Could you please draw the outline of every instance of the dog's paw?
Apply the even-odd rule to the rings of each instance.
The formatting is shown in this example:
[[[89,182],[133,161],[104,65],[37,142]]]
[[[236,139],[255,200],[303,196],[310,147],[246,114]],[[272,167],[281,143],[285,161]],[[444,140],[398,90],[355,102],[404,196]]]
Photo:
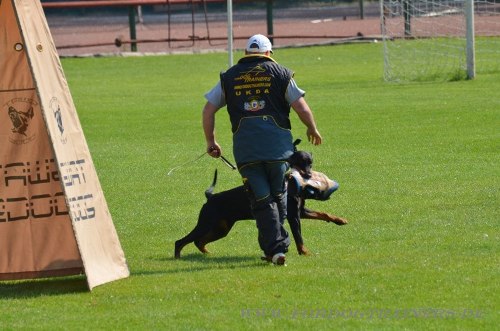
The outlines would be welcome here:
[[[297,247],[298,253],[299,255],[303,255],[307,256],[311,254],[309,250],[303,245],[298,245]]]
[[[179,242],[176,242],[175,245],[174,254],[174,258],[176,259],[180,259],[181,255],[181,251],[183,247]]]
[[[348,224],[348,221],[345,219],[338,217],[335,217],[331,218],[329,222],[332,222],[338,225],[344,225]]]
[[[201,253],[205,254],[209,254],[211,252],[206,248],[205,244],[197,242],[194,242],[196,247],[198,248]]]

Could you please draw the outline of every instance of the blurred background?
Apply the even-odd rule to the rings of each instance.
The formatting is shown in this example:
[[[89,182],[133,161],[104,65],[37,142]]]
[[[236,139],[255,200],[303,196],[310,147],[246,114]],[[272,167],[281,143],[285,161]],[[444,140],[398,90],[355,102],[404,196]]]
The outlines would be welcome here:
[[[96,1],[41,0],[58,51],[61,56],[78,56],[135,52],[148,53],[210,52],[227,50],[227,0],[174,0],[154,1],[142,0],[146,5],[129,5],[133,0],[113,0],[100,2],[110,4],[105,6],[94,6]],[[247,38],[256,33],[260,33],[271,37],[275,48],[293,46],[367,41],[372,41],[380,38],[379,2],[360,0],[349,1],[315,0],[308,1],[290,0],[232,0],[234,49],[243,49]]]

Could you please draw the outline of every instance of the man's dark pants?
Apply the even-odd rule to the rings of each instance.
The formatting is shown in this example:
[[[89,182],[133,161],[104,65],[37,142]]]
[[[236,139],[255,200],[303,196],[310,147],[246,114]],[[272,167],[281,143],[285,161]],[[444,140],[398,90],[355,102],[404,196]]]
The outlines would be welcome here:
[[[272,256],[278,253],[283,253],[287,252],[290,241],[289,235],[283,226],[286,215],[287,206],[286,185],[285,175],[289,167],[287,161],[270,161],[268,162],[257,162],[247,164],[239,168],[244,183],[249,193],[252,209],[258,228],[258,242],[265,255]]]

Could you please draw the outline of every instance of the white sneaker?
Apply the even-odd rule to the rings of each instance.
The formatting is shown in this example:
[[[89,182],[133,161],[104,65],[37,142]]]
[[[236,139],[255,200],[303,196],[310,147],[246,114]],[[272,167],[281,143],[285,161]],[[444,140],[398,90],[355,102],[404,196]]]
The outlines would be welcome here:
[[[286,258],[285,254],[281,253],[276,253],[272,258],[272,263],[279,266],[284,266],[285,264]]]

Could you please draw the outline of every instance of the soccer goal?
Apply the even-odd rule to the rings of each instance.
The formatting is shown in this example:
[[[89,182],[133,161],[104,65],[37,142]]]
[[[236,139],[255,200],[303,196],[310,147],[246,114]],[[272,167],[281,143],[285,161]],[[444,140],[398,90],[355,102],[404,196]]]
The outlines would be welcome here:
[[[384,44],[384,80],[389,81],[396,81],[457,80],[475,77],[476,73],[500,72],[500,0],[380,0],[381,12],[381,26]]]

